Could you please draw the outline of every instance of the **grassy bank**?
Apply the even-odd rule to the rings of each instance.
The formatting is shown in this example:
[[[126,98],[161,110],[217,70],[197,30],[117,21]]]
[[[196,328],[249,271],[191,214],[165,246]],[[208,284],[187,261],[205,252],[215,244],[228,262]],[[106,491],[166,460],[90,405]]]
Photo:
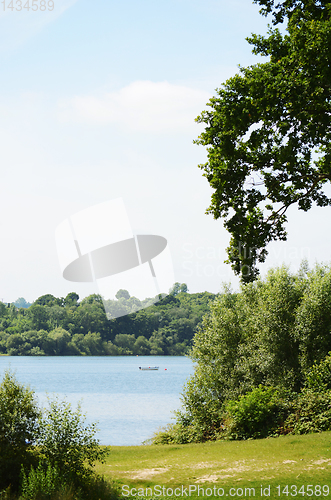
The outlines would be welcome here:
[[[298,436],[288,436],[270,439],[230,442],[211,442],[202,444],[124,447],[112,447],[106,463],[97,466],[97,472],[117,481],[123,494],[133,487],[137,498],[147,487],[151,487],[154,498],[161,498],[168,495],[156,495],[162,486],[166,488],[161,492],[171,494],[171,490],[183,486],[184,490],[191,485],[191,498],[198,498],[198,490],[193,491],[200,486],[199,497],[206,496],[210,498],[222,496],[222,487],[224,491],[223,497],[238,498],[256,497],[261,498],[331,498],[331,432]],[[177,497],[186,495],[177,489]],[[328,495],[326,485],[328,485],[330,492]],[[286,485],[290,486],[287,494]],[[320,490],[318,486],[326,486]],[[127,484],[129,488],[122,489]],[[255,488],[247,491],[245,488]]]

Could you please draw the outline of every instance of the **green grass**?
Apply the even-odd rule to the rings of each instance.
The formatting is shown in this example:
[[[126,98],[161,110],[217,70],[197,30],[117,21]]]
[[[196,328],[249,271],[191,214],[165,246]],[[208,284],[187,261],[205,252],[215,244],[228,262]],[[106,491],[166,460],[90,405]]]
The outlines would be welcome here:
[[[159,487],[171,488],[192,486],[200,489],[199,495],[192,488],[190,498],[202,498],[202,487],[204,490],[205,496],[213,492],[208,498],[218,498],[217,489],[224,488],[224,498],[246,498],[253,496],[253,490],[245,492],[245,488],[255,488],[255,498],[285,498],[331,498],[331,432],[298,436],[290,435],[283,437],[259,440],[223,442],[210,442],[201,444],[123,447],[111,447],[107,462],[96,466],[96,472],[116,481],[123,493],[122,485],[137,489],[135,498],[141,498],[147,487],[152,487],[153,498],[163,498],[167,495],[157,495],[154,487]],[[318,485],[329,485],[330,494],[325,495],[326,489],[319,494]],[[261,494],[261,488],[268,488],[270,484],[270,495]],[[288,496],[284,490],[285,485],[289,485]],[[172,498],[182,498],[174,494]],[[312,490],[306,488],[312,484]],[[168,497],[172,492],[169,488]],[[148,497],[152,496],[148,490]],[[299,492],[301,486],[305,487]],[[230,488],[236,488],[230,492]]]

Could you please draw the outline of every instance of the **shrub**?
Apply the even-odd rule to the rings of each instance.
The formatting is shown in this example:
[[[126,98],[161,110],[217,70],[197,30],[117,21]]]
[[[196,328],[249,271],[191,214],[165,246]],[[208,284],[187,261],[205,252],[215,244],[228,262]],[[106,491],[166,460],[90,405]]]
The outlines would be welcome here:
[[[35,454],[31,445],[35,443],[38,432],[38,418],[40,414],[34,397],[33,392],[18,383],[14,376],[10,371],[6,371],[0,387],[0,488],[7,488],[10,484],[14,491],[18,489],[21,465],[29,466],[35,462]]]
[[[75,411],[68,402],[55,399],[49,402],[49,406],[42,412],[38,409],[33,392],[18,383],[10,372],[6,372],[0,387],[0,499],[15,499],[21,482],[21,500],[109,500],[118,498],[118,491],[113,485],[93,473],[94,461],[103,460],[108,451],[107,448],[101,448],[97,439],[95,439],[96,423],[86,425],[80,406]]]
[[[49,465],[46,467],[41,462],[35,470],[33,466],[27,475],[23,468],[22,473],[22,479],[21,494],[18,500],[113,500],[118,499],[119,495],[118,488],[115,484],[110,482],[99,476],[93,474],[86,478],[82,479],[79,485],[70,484],[65,482],[59,470]],[[9,495],[8,500],[13,500]]]
[[[306,384],[307,388],[311,389],[318,392],[322,392],[326,390],[331,390],[331,351],[329,355],[324,358],[319,364],[315,364],[308,372],[306,376]]]
[[[156,432],[152,437],[152,438],[144,443],[145,444],[163,445],[164,444],[183,444],[199,442],[204,441],[203,436],[201,431],[192,426],[186,425],[181,424],[183,423],[178,423],[174,424],[170,424]]]
[[[72,409],[71,404],[66,401],[61,401],[55,399],[49,402],[49,407],[45,409],[40,422],[40,430],[37,443],[39,447],[40,452],[48,464],[58,469],[61,475],[64,480],[78,484],[83,480],[92,475],[92,469],[95,461],[103,461],[108,450],[100,447],[99,442],[94,436],[97,431],[95,422],[89,425],[85,425],[85,415],[82,414],[80,404],[75,411]]]
[[[81,483],[80,493],[82,499],[91,500],[118,500],[119,494],[118,487],[112,482],[107,481],[107,480],[100,476],[93,474],[86,480]]]
[[[282,423],[289,410],[289,402],[281,397],[279,390],[273,387],[265,387],[261,385],[236,400],[230,400],[225,404],[224,409],[223,421],[224,425],[223,438],[228,439],[239,439],[262,438],[275,434],[278,428]]]
[[[327,390],[324,392],[315,392],[310,389],[304,389],[295,399],[292,404],[292,409],[284,424],[283,431],[285,433],[302,434],[317,432],[327,431],[331,430],[331,390]]]
[[[47,500],[64,485],[58,470],[50,465],[45,469],[40,463],[35,470],[32,466],[28,475],[25,472],[23,467],[22,470],[22,483],[20,500]]]

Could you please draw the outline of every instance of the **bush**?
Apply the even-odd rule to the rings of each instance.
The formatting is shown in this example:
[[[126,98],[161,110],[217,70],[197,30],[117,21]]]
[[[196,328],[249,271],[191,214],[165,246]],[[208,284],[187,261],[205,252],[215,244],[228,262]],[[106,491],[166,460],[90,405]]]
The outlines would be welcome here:
[[[331,351],[329,355],[324,358],[319,364],[315,364],[308,372],[306,376],[306,384],[307,388],[311,389],[317,392],[322,392],[326,390],[331,390]]]
[[[102,477],[95,475],[93,475],[88,478],[88,480],[83,482],[80,490],[82,499],[91,500],[116,500],[120,497],[119,493],[118,488],[115,484],[108,481]]]
[[[143,443],[146,444],[160,445],[169,444],[183,444],[199,442],[203,441],[203,438],[201,430],[199,431],[192,426],[180,424],[170,424],[156,432],[151,439]]]
[[[49,465],[46,469],[41,462],[36,469],[32,468],[28,475],[22,470],[22,481],[21,494],[18,500],[113,500],[118,499],[119,495],[118,488],[112,483],[99,476],[93,474],[87,478],[83,479],[79,485],[69,484],[65,482],[59,470]],[[9,495],[8,500],[14,500]]]
[[[49,407],[44,410],[40,423],[40,429],[37,443],[41,454],[49,465],[57,469],[65,481],[78,484],[93,474],[94,461],[103,461],[108,449],[102,449],[99,444],[99,441],[94,437],[97,430],[95,422],[89,425],[85,425],[85,415],[82,414],[80,404],[77,409],[73,410],[70,403],[55,399],[49,402]]]
[[[35,500],[36,498],[39,500],[49,500],[59,489],[63,489],[64,485],[60,474],[58,470],[50,465],[45,469],[40,463],[35,470],[32,466],[28,475],[25,472],[23,467],[22,470],[22,484],[20,500]]]
[[[284,423],[283,433],[302,434],[315,432],[330,431],[331,429],[331,390],[327,390],[324,392],[315,392],[310,389],[305,389],[293,400],[291,412]]]
[[[278,389],[271,387],[265,387],[261,385],[245,395],[240,396],[238,400],[231,400],[226,403],[224,407],[223,424],[224,422],[223,438],[228,439],[239,439],[264,438],[276,434],[279,427],[283,422],[289,411],[289,402],[281,397]]]
[[[105,480],[95,475],[92,468],[96,460],[103,460],[109,450],[100,448],[98,440],[94,437],[97,429],[95,422],[87,426],[79,404],[77,409],[73,410],[68,402],[55,400],[49,402],[49,407],[42,412],[38,409],[33,392],[18,383],[13,374],[7,371],[0,386],[0,499],[16,499],[21,484],[21,500],[102,500],[118,498],[118,491]]]
[[[38,433],[38,419],[40,415],[36,402],[34,398],[33,392],[18,383],[14,376],[10,371],[6,371],[2,382],[0,386],[0,489],[6,488],[10,485],[14,491],[18,489],[19,485],[19,479],[22,465],[29,467],[36,462],[35,454],[33,450],[32,446],[36,441]]]

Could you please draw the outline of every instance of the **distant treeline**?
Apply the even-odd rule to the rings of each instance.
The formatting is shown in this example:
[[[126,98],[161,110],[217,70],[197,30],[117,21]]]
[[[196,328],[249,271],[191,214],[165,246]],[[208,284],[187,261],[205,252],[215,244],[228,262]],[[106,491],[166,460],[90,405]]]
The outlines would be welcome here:
[[[216,297],[210,292],[188,294],[186,284],[175,283],[169,295],[154,304],[152,299],[147,299],[142,303],[152,305],[133,313],[128,313],[138,307],[139,299],[130,296],[126,290],[120,290],[117,295],[118,306],[128,312],[125,316],[109,320],[106,315],[101,295],[93,294],[79,301],[79,296],[75,292],[70,293],[64,298],[57,298],[50,294],[41,296],[29,307],[25,305],[24,299],[19,299],[24,306],[19,308],[14,304],[4,304],[0,301],[0,353],[11,355],[163,355],[185,355],[191,345],[194,334],[203,317],[209,309],[209,302]]]

